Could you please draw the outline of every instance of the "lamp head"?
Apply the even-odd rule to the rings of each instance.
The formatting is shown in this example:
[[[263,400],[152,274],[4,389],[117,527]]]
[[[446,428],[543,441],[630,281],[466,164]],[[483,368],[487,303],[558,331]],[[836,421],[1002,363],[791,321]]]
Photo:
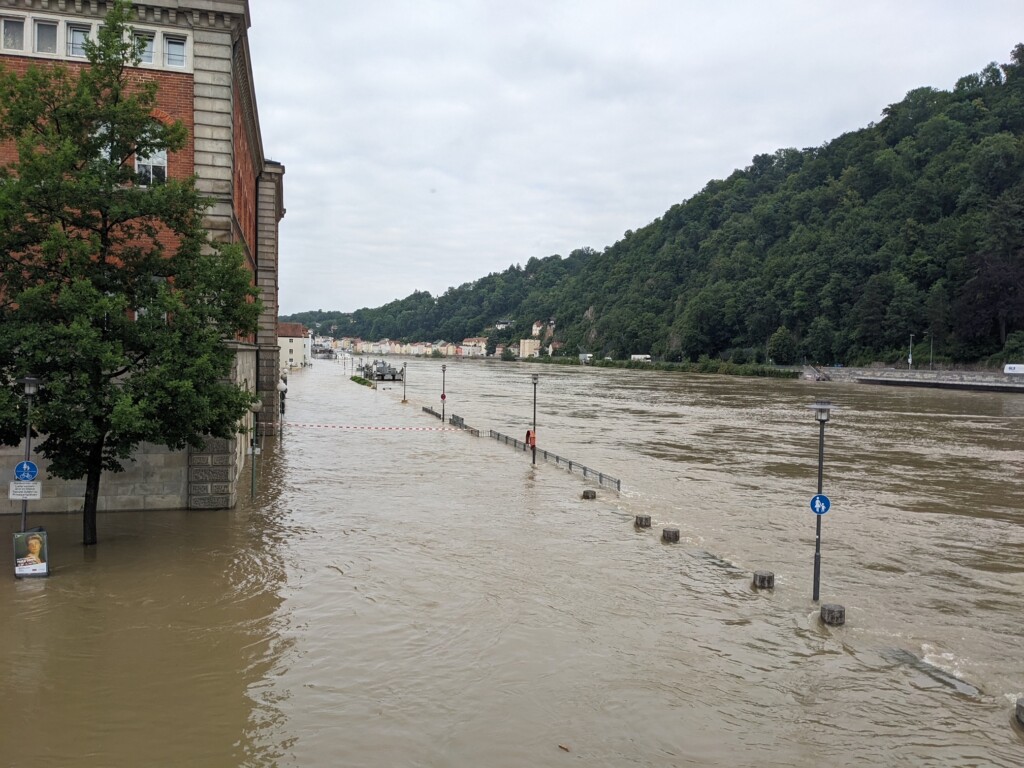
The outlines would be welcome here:
[[[283,393],[287,392],[288,387],[283,380],[282,380],[277,383],[276,387],[277,391]]]
[[[250,404],[250,409],[254,414],[259,412],[262,407],[262,400],[257,399]]]
[[[539,379],[539,375],[535,373],[533,374],[532,375],[532,380],[535,385],[538,383]]]
[[[830,412],[834,407],[829,401],[818,401],[807,407],[814,410],[816,420],[822,423],[829,422]]]
[[[24,388],[24,394],[29,397],[35,396],[38,392],[40,383],[38,378],[33,376],[27,376],[16,381],[23,384]]]

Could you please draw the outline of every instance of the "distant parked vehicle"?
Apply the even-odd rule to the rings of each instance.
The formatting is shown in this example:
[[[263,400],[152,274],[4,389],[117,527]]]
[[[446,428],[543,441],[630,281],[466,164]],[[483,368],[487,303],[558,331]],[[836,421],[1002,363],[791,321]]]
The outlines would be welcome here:
[[[651,362],[651,355],[647,354],[634,354],[636,355],[631,355],[630,360],[633,361]]]

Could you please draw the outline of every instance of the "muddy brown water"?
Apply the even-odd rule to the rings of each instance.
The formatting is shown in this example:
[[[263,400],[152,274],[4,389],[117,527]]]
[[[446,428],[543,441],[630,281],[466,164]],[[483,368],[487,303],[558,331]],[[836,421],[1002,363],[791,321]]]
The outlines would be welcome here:
[[[1024,396],[464,361],[447,363],[445,410],[477,428],[520,437],[533,425],[533,372],[537,372],[538,445],[623,480],[622,493],[599,488],[594,502],[580,499],[590,482],[488,438],[446,429],[422,407],[441,409],[441,361],[409,359],[409,379],[370,390],[352,383],[348,364],[323,361],[290,377],[286,433],[265,440],[253,499],[245,470],[239,507],[231,511],[102,514],[98,547],[81,548],[79,516],[30,515],[50,533],[50,579],[0,579],[0,765],[13,766],[797,766],[1019,766],[1024,764],[1024,730],[1014,723],[1014,702],[1024,691]],[[821,396],[839,405],[826,429],[824,489],[833,507],[823,518],[821,600],[846,606],[847,626],[825,628],[811,599],[818,429],[808,405]],[[776,573],[774,592],[751,590],[754,569]],[[8,549],[18,516],[3,516],[0,531]],[[681,529],[679,545],[658,541],[665,525]],[[652,515],[652,530],[634,529],[636,514]]]

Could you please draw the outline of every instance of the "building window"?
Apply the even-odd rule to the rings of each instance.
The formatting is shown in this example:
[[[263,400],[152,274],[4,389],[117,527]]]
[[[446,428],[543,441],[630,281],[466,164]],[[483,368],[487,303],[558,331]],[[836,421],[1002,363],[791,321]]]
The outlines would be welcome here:
[[[57,24],[50,22],[39,22],[37,21],[35,25],[35,52],[40,53],[57,54]]]
[[[2,46],[4,49],[17,50],[24,50],[24,21],[16,19],[2,19]]]
[[[165,65],[169,67],[185,67],[186,63],[186,39],[184,38],[165,36],[164,40],[165,48]]]
[[[138,155],[135,162],[138,186],[146,187],[159,185],[166,182],[167,176],[167,150],[154,150],[148,155]]]
[[[154,63],[154,43],[155,37],[153,33],[135,32],[135,39],[136,43],[141,46],[140,57],[140,63]]]
[[[90,31],[89,27],[74,25],[69,25],[67,42],[68,56],[79,58],[86,58],[85,44],[89,37]]]

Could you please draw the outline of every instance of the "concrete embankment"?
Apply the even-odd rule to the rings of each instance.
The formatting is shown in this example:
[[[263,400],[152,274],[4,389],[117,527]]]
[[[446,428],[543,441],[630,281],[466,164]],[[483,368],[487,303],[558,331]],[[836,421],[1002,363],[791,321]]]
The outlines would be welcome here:
[[[804,372],[805,378],[824,380],[841,381],[890,386],[916,387],[1024,393],[1024,376],[1013,376],[994,371],[940,370],[914,370],[890,368],[818,368],[806,365]]]

